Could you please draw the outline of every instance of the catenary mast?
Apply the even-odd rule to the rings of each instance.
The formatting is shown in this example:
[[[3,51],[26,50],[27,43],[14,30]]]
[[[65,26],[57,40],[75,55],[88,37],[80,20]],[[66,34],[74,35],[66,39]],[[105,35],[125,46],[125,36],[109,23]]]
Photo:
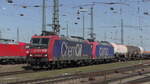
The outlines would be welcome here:
[[[53,0],[53,15],[52,28],[54,33],[59,34],[60,30],[59,17],[59,0]]]
[[[51,23],[52,28],[52,32],[56,33],[54,34],[59,34],[60,30],[59,17],[59,0],[53,0],[53,11],[52,24]],[[49,31],[46,31],[46,0],[43,0],[42,13],[42,34],[45,35],[47,34],[45,33]]]
[[[46,0],[43,0],[42,3],[43,3],[42,10],[42,32],[46,31]]]

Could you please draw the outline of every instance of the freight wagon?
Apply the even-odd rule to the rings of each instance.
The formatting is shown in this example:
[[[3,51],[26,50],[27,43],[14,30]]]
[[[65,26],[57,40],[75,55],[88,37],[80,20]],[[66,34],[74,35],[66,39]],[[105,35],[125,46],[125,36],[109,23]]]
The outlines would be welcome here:
[[[144,60],[145,59],[150,59],[150,51],[143,51]]]
[[[113,46],[114,50],[114,55],[117,60],[125,60],[126,56],[127,56],[128,50],[126,46],[121,44],[111,43],[109,43]]]
[[[133,60],[142,58],[144,50],[142,47],[127,45],[118,44],[114,43],[111,43],[114,49],[115,58],[118,60]]]
[[[126,46],[128,50],[128,51],[127,55],[129,59],[139,59],[137,58],[141,57],[141,53],[142,51],[140,47],[128,45]]]

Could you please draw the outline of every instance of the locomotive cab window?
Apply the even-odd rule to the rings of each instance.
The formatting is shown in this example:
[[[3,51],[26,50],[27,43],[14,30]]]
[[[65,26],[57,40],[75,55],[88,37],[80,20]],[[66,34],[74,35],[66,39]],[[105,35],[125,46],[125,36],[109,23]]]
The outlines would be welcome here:
[[[108,43],[102,42],[99,44],[106,45],[110,45]]]
[[[32,38],[31,40],[31,44],[32,44],[31,48],[37,48],[35,47],[42,48],[47,48],[48,47],[49,39],[50,38]]]
[[[110,45],[110,43],[106,41],[101,41],[100,44],[104,45],[108,45],[106,46]]]
[[[39,44],[40,40],[39,38],[33,38],[31,41],[31,43],[35,44]]]
[[[43,44],[48,45],[49,41],[49,38],[33,38],[31,41],[32,44]]]
[[[44,38],[42,39],[41,40],[41,44],[45,44],[48,45],[49,39],[48,38]]]

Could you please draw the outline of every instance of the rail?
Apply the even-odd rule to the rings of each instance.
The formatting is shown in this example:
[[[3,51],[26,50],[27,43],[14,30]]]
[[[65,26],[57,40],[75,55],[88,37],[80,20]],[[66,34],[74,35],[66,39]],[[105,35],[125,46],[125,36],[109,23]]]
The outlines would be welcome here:
[[[102,71],[88,72],[87,73],[85,72],[72,74],[70,75],[64,75],[52,77],[43,78],[39,79],[32,80],[22,81],[10,83],[7,84],[23,84],[32,83],[36,84],[47,83],[55,83],[63,81],[76,79],[85,78],[91,78],[92,80],[92,77],[101,76],[105,76],[107,73],[107,75],[115,73],[120,73],[121,72],[122,73],[128,71],[134,71],[138,69],[147,68],[149,67],[150,63],[143,63],[145,64],[140,64],[132,66],[119,68],[115,69]]]

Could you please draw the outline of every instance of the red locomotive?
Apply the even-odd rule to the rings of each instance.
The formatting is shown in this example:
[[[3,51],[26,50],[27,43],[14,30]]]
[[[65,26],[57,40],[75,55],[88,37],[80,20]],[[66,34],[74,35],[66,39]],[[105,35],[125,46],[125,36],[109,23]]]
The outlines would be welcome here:
[[[88,44],[88,41],[82,39],[77,37],[67,38],[62,36],[54,35],[40,36],[42,35],[38,36],[33,36],[31,40],[30,49],[29,47],[28,61],[30,62],[31,66],[50,67],[49,68],[61,66],[67,65],[70,63],[72,63],[72,65],[75,65],[76,63],[80,63],[79,64],[84,61],[85,62],[91,59],[91,49],[92,49],[90,44]]]
[[[26,43],[20,42],[15,43],[14,40],[4,39],[0,39],[0,63],[22,63],[26,61],[26,48],[25,50]]]

